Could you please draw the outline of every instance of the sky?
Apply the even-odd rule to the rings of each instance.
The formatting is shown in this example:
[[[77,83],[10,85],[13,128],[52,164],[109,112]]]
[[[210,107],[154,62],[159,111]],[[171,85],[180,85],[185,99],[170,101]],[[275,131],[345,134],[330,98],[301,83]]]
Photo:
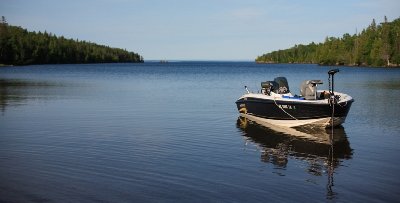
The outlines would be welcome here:
[[[400,0],[337,0],[333,1],[321,0],[0,0],[0,16],[5,16],[9,24],[23,27],[30,31],[45,31],[68,38],[90,41],[95,43],[124,49],[138,53],[146,60],[224,60],[241,61],[246,60],[253,61],[257,56],[276,50],[289,48],[297,44],[308,44],[312,42],[323,42],[327,36],[340,37],[346,33],[354,34],[367,27],[375,19],[377,23],[382,22],[385,16],[391,21],[400,17]]]

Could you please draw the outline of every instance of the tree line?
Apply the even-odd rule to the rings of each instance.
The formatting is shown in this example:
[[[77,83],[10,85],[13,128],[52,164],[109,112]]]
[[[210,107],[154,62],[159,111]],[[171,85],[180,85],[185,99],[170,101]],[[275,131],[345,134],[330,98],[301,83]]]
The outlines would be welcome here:
[[[0,64],[7,65],[20,65],[43,64],[66,64],[89,63],[107,63],[130,62],[143,62],[143,57],[136,53],[127,51],[119,48],[112,48],[107,46],[95,44],[95,43],[64,38],[63,36],[59,37],[53,34],[45,32],[30,32],[20,27],[9,25],[3,16],[0,21]]]
[[[307,45],[296,45],[293,47],[288,49],[275,51],[258,56],[255,61],[258,63],[310,63],[324,65],[338,65],[361,66],[374,66],[381,67],[400,66],[400,18],[396,19],[389,23],[385,15],[384,22],[377,25],[374,18],[370,25],[359,33],[352,35],[347,33],[340,37],[326,37],[325,42],[317,44],[313,42]]]

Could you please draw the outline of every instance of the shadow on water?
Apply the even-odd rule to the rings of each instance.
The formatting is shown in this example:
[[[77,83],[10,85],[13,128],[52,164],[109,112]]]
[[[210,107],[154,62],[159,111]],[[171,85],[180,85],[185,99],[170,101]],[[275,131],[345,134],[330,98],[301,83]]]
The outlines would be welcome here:
[[[343,160],[352,159],[353,151],[347,138],[345,130],[341,125],[333,129],[309,128],[303,128],[289,129],[277,128],[271,129],[271,126],[265,126],[244,117],[239,117],[237,121],[237,127],[242,131],[247,143],[252,142],[260,149],[262,162],[273,164],[277,169],[285,169],[290,159],[300,160],[306,163],[306,173],[315,176],[322,176],[326,174],[328,178],[327,185],[327,199],[335,199],[337,194],[333,191],[333,178],[334,170],[338,168]]]
[[[26,104],[29,100],[47,100],[57,95],[55,92],[61,90],[58,88],[64,86],[60,84],[41,81],[35,81],[12,79],[0,79],[0,108],[3,113],[8,106],[15,106],[22,105]]]

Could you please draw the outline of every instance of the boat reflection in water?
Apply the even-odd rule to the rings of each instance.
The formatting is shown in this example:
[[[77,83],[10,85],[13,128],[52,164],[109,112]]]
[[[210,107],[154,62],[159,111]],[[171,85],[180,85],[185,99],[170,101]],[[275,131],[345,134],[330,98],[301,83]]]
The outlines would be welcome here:
[[[339,167],[342,160],[351,159],[353,152],[347,139],[345,131],[342,126],[335,127],[333,130],[330,128],[286,128],[265,123],[250,116],[242,117],[240,115],[237,121],[237,126],[243,133],[248,145],[248,141],[253,142],[261,152],[261,161],[268,163],[272,163],[276,168],[286,168],[289,160],[293,159],[298,160],[303,160],[306,164],[306,172],[314,176],[322,176],[326,174],[328,178],[327,189],[327,199],[334,199],[337,194],[332,191],[334,170]]]

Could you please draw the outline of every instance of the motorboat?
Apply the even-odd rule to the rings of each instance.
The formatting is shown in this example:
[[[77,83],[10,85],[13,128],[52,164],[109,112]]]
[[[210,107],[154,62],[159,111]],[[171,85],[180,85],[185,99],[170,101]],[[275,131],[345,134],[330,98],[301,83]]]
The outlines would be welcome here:
[[[245,85],[246,93],[239,98],[236,102],[237,108],[241,116],[251,119],[256,119],[262,122],[266,122],[274,125],[286,127],[320,127],[324,128],[337,126],[344,123],[351,106],[354,100],[350,95],[334,91],[334,75],[339,72],[339,68],[328,71],[329,79],[329,90],[319,90],[316,88],[324,82],[320,80],[305,80],[300,87],[300,95],[293,95],[290,91],[286,77],[278,77],[271,81],[261,82],[261,90],[257,93],[251,93]]]

